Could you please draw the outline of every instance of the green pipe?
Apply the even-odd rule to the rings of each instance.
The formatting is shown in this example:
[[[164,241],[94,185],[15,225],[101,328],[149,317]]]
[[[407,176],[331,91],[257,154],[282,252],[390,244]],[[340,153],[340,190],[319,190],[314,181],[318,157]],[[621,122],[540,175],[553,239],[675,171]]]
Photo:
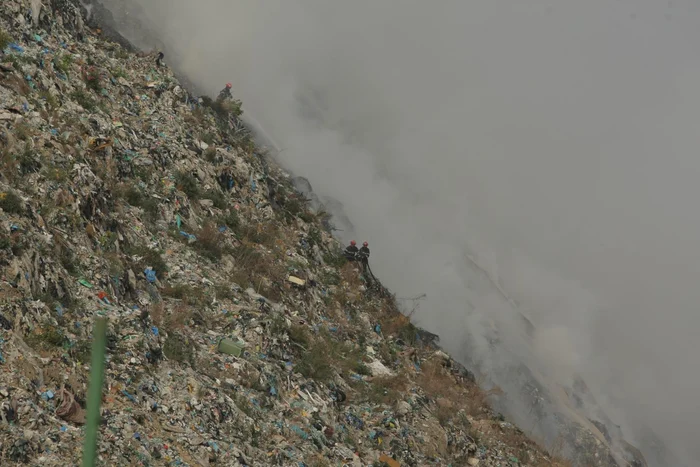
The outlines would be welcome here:
[[[102,395],[102,391],[104,371],[106,340],[106,330],[107,320],[103,317],[98,317],[95,321],[93,339],[89,390],[87,404],[87,415],[82,467],[94,467],[97,457],[97,439],[100,421],[100,406]]]

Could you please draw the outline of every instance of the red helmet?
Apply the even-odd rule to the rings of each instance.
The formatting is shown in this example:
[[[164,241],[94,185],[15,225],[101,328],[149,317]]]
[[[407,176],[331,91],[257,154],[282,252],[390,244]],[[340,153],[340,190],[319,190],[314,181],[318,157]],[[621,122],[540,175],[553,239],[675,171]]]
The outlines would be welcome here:
[[[227,83],[226,86],[226,88],[231,88],[232,86],[232,84],[231,83]]]
[[[353,239],[350,243],[350,245],[355,246],[356,244],[356,243]]]
[[[368,242],[364,241],[366,242],[363,242],[363,247],[368,247]]]

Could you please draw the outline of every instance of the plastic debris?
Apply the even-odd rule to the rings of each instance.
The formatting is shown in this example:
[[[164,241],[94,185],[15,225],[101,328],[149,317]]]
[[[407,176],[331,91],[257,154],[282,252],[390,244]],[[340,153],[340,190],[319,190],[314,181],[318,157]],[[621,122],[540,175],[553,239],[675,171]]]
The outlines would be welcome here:
[[[107,304],[110,304],[107,293],[103,291],[99,291],[101,292],[98,292],[98,299],[102,301]]]
[[[156,271],[150,267],[149,267],[144,270],[144,272],[145,276],[148,282],[151,283],[155,283],[157,279],[156,275]]]
[[[138,403],[137,402],[136,398],[125,390],[122,390],[121,393],[129,400],[134,403]]]
[[[180,231],[180,235],[186,238],[191,242],[196,240],[196,236],[192,234],[190,234],[184,231]]]
[[[287,280],[291,283],[298,286],[303,287],[306,285],[306,281],[297,277],[293,276],[290,275]]]
[[[244,349],[244,344],[240,342],[233,341],[232,339],[224,338],[219,341],[218,348],[219,352],[238,357],[241,356]]]

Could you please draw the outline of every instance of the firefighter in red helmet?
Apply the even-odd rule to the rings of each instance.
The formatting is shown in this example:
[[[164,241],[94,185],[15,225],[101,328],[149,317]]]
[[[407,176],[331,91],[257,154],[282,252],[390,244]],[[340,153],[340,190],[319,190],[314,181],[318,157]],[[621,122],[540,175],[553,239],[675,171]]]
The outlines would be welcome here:
[[[217,102],[221,103],[222,102],[226,99],[231,99],[232,97],[231,91],[232,85],[231,83],[227,83],[225,87],[219,94],[217,100]]]
[[[368,242],[364,241],[363,244],[362,248],[360,248],[359,253],[360,258],[367,259],[367,261],[370,255],[370,251],[368,247]]]
[[[370,255],[370,251],[368,247],[368,242],[364,241],[362,247],[359,251],[357,255],[358,259],[361,263],[363,267],[363,271],[367,272],[368,264],[368,260]]]
[[[350,245],[346,247],[343,253],[344,253],[345,258],[349,261],[355,261],[357,258],[358,251],[359,251],[354,240],[350,241]]]

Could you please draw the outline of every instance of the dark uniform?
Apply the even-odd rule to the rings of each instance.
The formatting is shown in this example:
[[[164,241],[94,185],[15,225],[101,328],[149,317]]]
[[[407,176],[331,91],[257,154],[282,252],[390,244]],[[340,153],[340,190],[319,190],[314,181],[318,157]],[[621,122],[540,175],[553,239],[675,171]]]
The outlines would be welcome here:
[[[217,100],[220,103],[227,99],[232,99],[231,88],[231,87],[227,85],[219,94]]]
[[[370,251],[367,245],[367,243],[365,243],[359,251],[357,256],[359,261],[361,262],[363,270],[363,272],[367,272],[368,268],[368,260],[370,255]]]
[[[370,251],[368,247],[367,246],[363,246],[363,247],[359,249],[359,257],[364,260],[368,260],[368,259],[370,256]]]
[[[354,261],[357,259],[357,255],[359,251],[356,245],[350,244],[344,251],[344,255],[348,261]]]

